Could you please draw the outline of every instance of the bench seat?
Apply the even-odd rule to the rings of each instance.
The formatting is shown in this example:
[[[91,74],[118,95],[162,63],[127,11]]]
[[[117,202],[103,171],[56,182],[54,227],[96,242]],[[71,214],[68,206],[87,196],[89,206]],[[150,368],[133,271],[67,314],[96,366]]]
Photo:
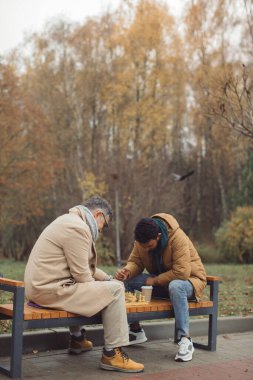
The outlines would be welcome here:
[[[67,311],[44,308],[40,308],[27,305],[24,301],[24,282],[5,278],[0,278],[0,290],[13,293],[13,304],[0,304],[0,320],[12,320],[10,365],[7,369],[6,366],[0,365],[0,372],[5,374],[12,378],[20,378],[22,373],[23,332],[28,329],[38,329],[79,325],[88,325],[101,324],[102,322],[100,313],[91,317],[84,317]],[[222,279],[215,276],[207,276],[207,283],[209,290],[209,299],[198,302],[189,302],[189,316],[208,316],[208,340],[207,344],[202,344],[194,342],[195,347],[212,351],[216,351],[217,329],[218,305],[218,286]],[[127,318],[129,323],[136,321],[174,318],[174,314],[172,306],[169,300],[164,300],[152,299],[151,302],[126,303]],[[175,325],[175,341],[177,334],[177,330]]]
[[[81,316],[67,311],[45,308],[40,308],[29,306],[26,304],[24,304],[24,310],[23,317],[24,321],[39,319],[43,319],[62,318],[80,317]],[[157,300],[153,299],[150,303],[132,303],[126,304],[126,309],[127,313],[136,313],[160,311],[167,311],[172,310],[172,306],[170,302],[166,300]],[[13,316],[13,304],[0,304],[0,313],[12,318]],[[193,309],[213,306],[213,301],[203,301],[199,302],[189,302],[189,309]]]

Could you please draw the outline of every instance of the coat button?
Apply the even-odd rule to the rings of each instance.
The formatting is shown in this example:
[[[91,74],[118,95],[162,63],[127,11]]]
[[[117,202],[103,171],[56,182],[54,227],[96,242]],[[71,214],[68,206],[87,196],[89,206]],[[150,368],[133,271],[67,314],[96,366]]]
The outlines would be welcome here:
[[[95,265],[93,264],[91,264],[91,268],[94,269],[95,267]]]

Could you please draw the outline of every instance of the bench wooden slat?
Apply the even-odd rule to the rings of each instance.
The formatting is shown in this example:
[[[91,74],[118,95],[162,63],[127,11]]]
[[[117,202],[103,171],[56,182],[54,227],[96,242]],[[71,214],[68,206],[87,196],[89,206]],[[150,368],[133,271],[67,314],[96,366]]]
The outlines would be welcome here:
[[[24,305],[24,318],[25,320],[34,319],[43,319],[60,318],[67,317],[68,315],[68,313],[66,311],[54,309],[40,308],[33,307],[26,305]],[[32,315],[32,318],[30,318],[30,315]]]
[[[1,304],[0,307],[0,313],[1,313],[7,316],[12,316],[13,314],[13,304]]]
[[[207,281],[215,281],[222,282],[222,278],[218,276],[207,276],[206,279],[207,277]]]
[[[0,283],[2,284],[14,286],[19,287],[24,287],[24,282],[22,281],[14,280],[7,278],[1,278],[0,276]]]
[[[77,317],[80,316],[74,313],[68,312],[67,312],[67,317]]]
[[[62,310],[41,308],[37,308],[29,306],[26,303],[24,306],[24,320],[45,319],[57,318],[76,317],[80,316],[80,315],[68,312]],[[126,304],[126,309],[127,313],[145,312],[154,311],[162,311],[171,310],[172,306],[170,302],[166,300],[152,300],[151,302],[143,304],[142,303]],[[189,302],[189,309],[209,307],[213,306],[213,301],[202,301],[200,302]],[[13,304],[2,304],[0,307],[0,313],[12,317],[13,315]]]
[[[213,301],[201,301],[199,302],[189,302],[188,306],[190,310],[191,309],[197,308],[212,307],[213,305]]]

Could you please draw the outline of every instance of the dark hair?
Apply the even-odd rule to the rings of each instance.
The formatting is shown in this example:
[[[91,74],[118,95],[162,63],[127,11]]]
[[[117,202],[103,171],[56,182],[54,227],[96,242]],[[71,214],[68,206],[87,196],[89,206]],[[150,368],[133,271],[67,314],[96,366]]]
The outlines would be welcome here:
[[[141,243],[146,243],[152,239],[156,239],[158,235],[159,231],[159,227],[154,220],[155,219],[149,218],[142,218],[137,224],[134,232],[135,240]]]
[[[93,211],[99,209],[102,211],[104,211],[105,215],[108,215],[111,219],[113,212],[112,214],[112,210],[111,206],[108,201],[103,198],[99,196],[93,196],[87,200],[82,204],[90,210]]]

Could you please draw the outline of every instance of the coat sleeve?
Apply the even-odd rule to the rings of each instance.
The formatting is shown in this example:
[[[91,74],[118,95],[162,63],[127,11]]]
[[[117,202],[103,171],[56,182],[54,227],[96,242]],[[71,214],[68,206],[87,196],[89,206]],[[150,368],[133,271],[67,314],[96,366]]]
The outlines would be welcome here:
[[[100,281],[104,281],[109,279],[109,275],[105,272],[102,270],[98,268],[97,267],[94,275],[95,276],[93,276],[95,280]]]
[[[143,272],[144,268],[144,265],[140,256],[140,254],[136,243],[135,241],[133,249],[129,257],[126,266],[124,267],[130,271],[130,275],[129,278],[132,278],[138,275]]]
[[[172,260],[172,269],[154,278],[155,282],[155,285],[163,286],[167,285],[170,281],[178,279],[183,280],[187,280],[190,278],[191,270],[191,262],[190,251],[188,241],[188,239],[183,232],[184,231],[178,230],[171,243],[172,255],[173,255]]]
[[[92,275],[89,265],[89,253],[91,249],[92,242],[90,237],[88,233],[85,229],[80,226],[68,226],[65,232],[63,242],[63,248],[65,255],[71,274],[76,282],[82,283],[87,282],[95,281]]]

